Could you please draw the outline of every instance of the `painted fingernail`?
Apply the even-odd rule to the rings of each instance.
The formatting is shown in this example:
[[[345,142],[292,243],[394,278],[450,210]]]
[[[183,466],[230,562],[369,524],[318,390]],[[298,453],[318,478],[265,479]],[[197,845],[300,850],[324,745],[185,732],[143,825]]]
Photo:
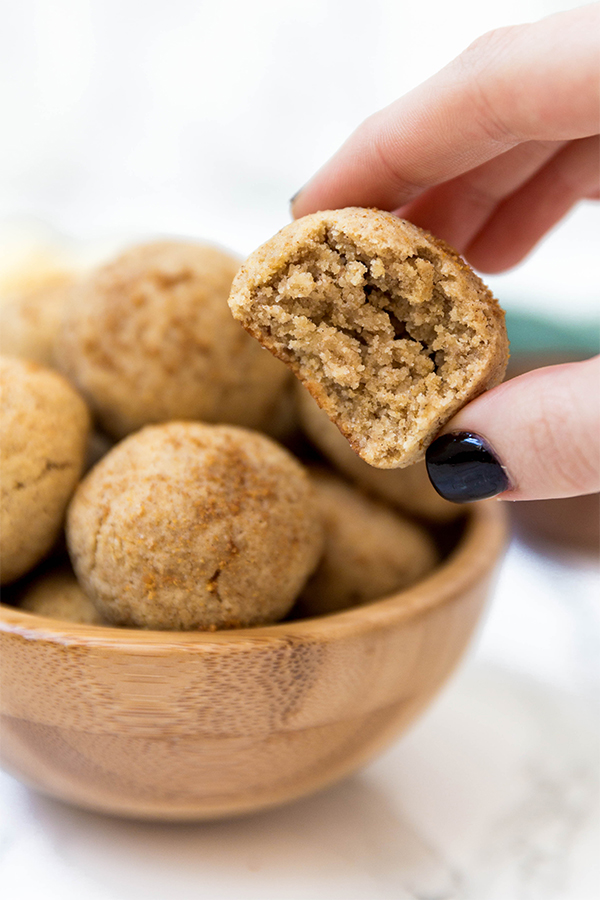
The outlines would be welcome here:
[[[289,202],[290,208],[290,210],[293,216],[293,208],[295,203],[304,189],[305,185],[303,185],[291,198]]]
[[[491,498],[507,490],[511,486],[508,474],[491,447],[487,441],[479,435],[471,432],[458,432],[443,435],[435,440],[428,448],[426,454],[426,462],[429,478],[436,491],[445,499],[458,503],[464,503]]]

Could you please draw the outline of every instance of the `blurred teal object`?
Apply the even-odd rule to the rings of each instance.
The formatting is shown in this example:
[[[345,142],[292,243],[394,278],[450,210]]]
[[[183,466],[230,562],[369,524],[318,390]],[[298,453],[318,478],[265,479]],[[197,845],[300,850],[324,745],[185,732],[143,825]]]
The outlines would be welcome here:
[[[600,353],[600,319],[576,324],[554,318],[509,310],[506,314],[506,323],[512,357],[517,355],[548,354],[583,359]]]

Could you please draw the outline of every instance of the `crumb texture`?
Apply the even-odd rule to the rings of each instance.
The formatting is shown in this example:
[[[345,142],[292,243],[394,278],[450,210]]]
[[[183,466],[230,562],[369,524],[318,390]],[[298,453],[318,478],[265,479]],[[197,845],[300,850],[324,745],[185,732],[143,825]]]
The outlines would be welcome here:
[[[408,465],[423,457],[426,446],[445,421],[467,401],[502,379],[509,353],[502,311],[486,287],[456,253],[409,223],[377,210],[351,209],[318,213],[292,223],[252,255],[235,278],[230,297],[231,309],[250,332],[290,366],[365,461],[386,468]]]
[[[114,447],[81,482],[68,511],[67,536],[71,559],[82,588],[108,622],[157,629],[214,629],[266,623],[284,617],[316,564],[322,548],[322,528],[309,478],[298,461],[265,436],[230,426],[210,426],[188,421],[146,427]]]
[[[366,492],[411,515],[432,523],[450,522],[464,513],[464,506],[449,502],[441,497],[432,486],[427,473],[425,462],[421,461],[404,468],[384,469],[372,466],[360,458],[336,426],[301,384],[296,381],[296,391],[299,419],[305,433],[328,461],[341,473]]]

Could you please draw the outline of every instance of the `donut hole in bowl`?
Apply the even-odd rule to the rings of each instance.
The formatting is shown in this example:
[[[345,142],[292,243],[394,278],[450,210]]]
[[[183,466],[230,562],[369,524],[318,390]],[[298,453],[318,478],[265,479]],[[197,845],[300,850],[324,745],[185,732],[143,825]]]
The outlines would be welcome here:
[[[0,608],[1,760],[7,771],[38,790],[75,805],[122,816],[162,820],[196,820],[235,815],[274,806],[311,793],[358,769],[401,733],[431,701],[459,662],[482,612],[507,533],[502,505],[491,501],[470,508],[462,525],[453,526],[456,544],[442,564],[428,576],[401,593],[359,607],[320,617],[217,633],[145,631],[61,622],[5,606]]]

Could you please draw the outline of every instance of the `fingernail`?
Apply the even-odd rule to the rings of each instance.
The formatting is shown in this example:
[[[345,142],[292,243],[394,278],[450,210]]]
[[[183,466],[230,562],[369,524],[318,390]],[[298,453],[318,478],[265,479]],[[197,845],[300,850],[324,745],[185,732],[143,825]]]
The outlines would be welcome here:
[[[305,185],[303,185],[291,198],[289,202],[290,208],[293,217],[293,208],[295,203],[304,189]]]
[[[436,491],[445,499],[458,503],[464,503],[491,498],[507,490],[510,486],[510,480],[505,469],[487,441],[479,435],[471,432],[459,432],[442,435],[428,447],[426,454],[426,462],[429,478]]]

